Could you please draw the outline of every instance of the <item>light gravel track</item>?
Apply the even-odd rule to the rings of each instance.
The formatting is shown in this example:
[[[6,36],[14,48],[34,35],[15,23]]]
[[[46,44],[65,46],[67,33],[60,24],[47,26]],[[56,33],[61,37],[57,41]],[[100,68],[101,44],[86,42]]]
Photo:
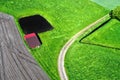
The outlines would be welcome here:
[[[66,73],[64,65],[64,61],[66,53],[69,48],[74,42],[75,40],[86,32],[90,29],[92,28],[97,24],[105,20],[110,18],[109,14],[108,14],[104,16],[91,24],[87,26],[83,29],[81,30],[77,33],[70,39],[69,40],[62,48],[59,55],[58,62],[58,69],[61,80],[68,80],[68,77]]]
[[[22,40],[20,36],[17,28],[15,24],[14,19],[12,16],[2,13],[0,13],[0,80],[49,80],[48,76],[43,71],[38,65],[30,54],[27,49],[24,45]]]

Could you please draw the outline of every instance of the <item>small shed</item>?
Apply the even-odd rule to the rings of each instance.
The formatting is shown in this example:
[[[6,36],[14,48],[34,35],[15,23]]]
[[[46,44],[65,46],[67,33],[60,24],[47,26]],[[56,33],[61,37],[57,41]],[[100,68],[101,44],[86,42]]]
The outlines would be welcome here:
[[[31,34],[26,34],[24,37],[24,38],[29,46],[30,48],[34,48],[40,46],[42,44],[36,34],[37,33],[29,33]]]

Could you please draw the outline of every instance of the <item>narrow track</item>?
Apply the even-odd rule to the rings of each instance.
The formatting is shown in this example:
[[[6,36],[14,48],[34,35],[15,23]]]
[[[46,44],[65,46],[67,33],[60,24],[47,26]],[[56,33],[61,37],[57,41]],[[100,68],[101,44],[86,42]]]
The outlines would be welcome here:
[[[58,60],[58,69],[61,80],[68,80],[68,77],[66,73],[64,65],[64,61],[66,53],[69,48],[74,42],[77,38],[86,32],[90,29],[92,28],[97,24],[103,21],[104,19],[105,21],[107,17],[109,19],[110,18],[109,14],[108,14],[104,16],[91,24],[85,27],[85,28],[81,30],[72,37],[63,47],[60,52]]]
[[[27,49],[24,45],[22,40],[20,36],[17,28],[15,24],[14,19],[12,16],[2,13],[0,13],[0,80],[49,80],[48,76],[43,71],[38,65],[30,54]]]

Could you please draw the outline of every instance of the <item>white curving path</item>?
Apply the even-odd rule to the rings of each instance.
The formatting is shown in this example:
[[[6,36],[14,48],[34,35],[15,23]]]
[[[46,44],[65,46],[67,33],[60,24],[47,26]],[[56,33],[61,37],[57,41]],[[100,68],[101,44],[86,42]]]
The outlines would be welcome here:
[[[68,41],[62,48],[59,55],[58,62],[58,70],[61,80],[68,80],[68,77],[66,73],[64,65],[64,61],[66,53],[69,48],[74,42],[77,38],[86,32],[90,29],[92,28],[97,24],[107,19],[107,18],[111,19],[110,18],[109,14],[106,15],[94,22],[83,29],[81,30],[77,33],[70,39]]]

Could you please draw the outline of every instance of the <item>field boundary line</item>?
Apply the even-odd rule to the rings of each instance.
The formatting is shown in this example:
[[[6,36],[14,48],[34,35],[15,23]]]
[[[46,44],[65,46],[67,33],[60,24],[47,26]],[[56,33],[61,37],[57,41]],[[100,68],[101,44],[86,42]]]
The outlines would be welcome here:
[[[98,46],[102,47],[107,48],[118,50],[120,50],[120,48],[109,46],[105,46],[107,45],[93,43],[85,42],[81,42],[79,43],[90,45]]]

